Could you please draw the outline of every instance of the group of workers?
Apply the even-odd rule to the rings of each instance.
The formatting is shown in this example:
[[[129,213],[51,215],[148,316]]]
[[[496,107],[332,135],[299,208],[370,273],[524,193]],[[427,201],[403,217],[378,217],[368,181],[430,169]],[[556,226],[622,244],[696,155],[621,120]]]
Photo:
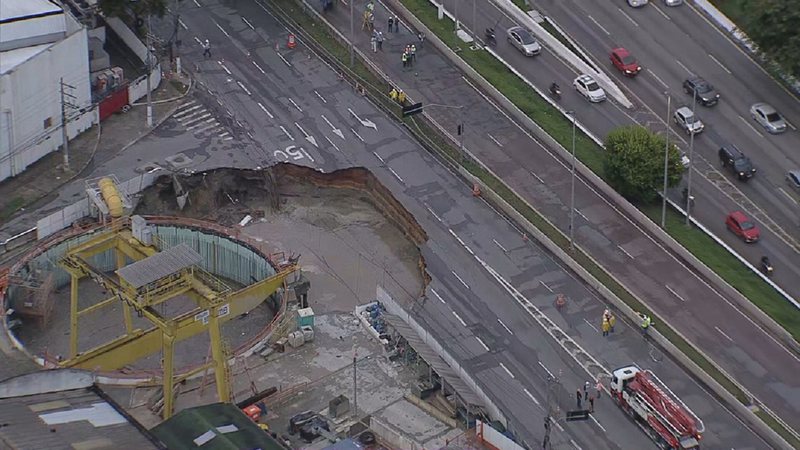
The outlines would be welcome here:
[[[603,336],[608,336],[609,334],[614,332],[616,317],[606,308],[603,313],[601,329]],[[639,312],[635,312],[639,318],[639,326],[643,334],[647,335],[649,329],[652,324],[652,319],[646,314]]]

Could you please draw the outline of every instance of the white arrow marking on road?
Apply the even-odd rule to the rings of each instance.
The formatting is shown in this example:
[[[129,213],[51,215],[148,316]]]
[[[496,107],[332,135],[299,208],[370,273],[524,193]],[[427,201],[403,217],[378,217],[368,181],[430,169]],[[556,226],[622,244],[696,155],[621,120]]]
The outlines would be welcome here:
[[[267,109],[262,103],[258,102],[259,107],[271,118],[269,119],[274,119],[274,117]]]
[[[345,138],[343,132],[339,129],[335,128],[329,120],[323,115],[321,115],[322,119],[332,128],[333,133],[340,137],[341,139],[345,140]]]
[[[305,139],[311,143],[316,147],[318,148],[318,145],[314,137],[310,135],[296,122],[294,122],[295,125],[301,132],[305,137]]]
[[[289,98],[289,100],[299,112],[303,112],[303,111],[298,105],[292,98]]]
[[[352,109],[348,108],[348,110],[354,118],[355,118],[360,121],[363,126],[377,130],[377,127],[375,123],[369,120],[363,119],[360,118]]]
[[[295,140],[291,134],[283,127],[285,126],[280,125],[279,128],[283,131],[286,136],[290,138],[291,141],[295,141]]]

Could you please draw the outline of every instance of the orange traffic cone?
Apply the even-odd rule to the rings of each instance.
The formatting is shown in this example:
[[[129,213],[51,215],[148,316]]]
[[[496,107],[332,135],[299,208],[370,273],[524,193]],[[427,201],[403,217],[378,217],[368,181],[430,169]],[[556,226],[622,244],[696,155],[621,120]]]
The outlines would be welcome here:
[[[474,183],[473,186],[472,192],[473,196],[477,197],[480,196],[481,192],[480,191],[480,187],[478,183]]]
[[[294,49],[296,46],[296,41],[295,36],[294,34],[290,32],[288,36],[288,38],[287,47],[290,49]]]

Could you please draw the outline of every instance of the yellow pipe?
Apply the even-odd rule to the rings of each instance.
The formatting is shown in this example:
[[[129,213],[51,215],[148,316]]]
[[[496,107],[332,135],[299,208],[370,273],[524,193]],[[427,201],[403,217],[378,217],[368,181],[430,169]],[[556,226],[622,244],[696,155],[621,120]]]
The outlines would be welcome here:
[[[119,192],[115,184],[111,178],[106,177],[99,180],[98,186],[105,201],[109,209],[110,215],[114,218],[120,218],[123,214],[123,207]]]

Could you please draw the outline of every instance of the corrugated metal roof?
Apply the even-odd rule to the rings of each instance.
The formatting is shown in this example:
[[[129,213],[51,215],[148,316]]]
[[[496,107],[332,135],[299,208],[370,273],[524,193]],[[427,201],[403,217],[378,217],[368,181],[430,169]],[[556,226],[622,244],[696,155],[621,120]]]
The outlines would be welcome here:
[[[85,448],[118,450],[125,449],[140,449],[145,450],[166,448],[154,443],[146,432],[138,428],[119,412],[99,394],[90,388],[72,390],[25,396],[4,398],[0,400],[0,441],[11,448],[23,450],[29,449],[72,450]]]
[[[117,270],[117,274],[130,285],[137,289],[188,267],[202,263],[202,256],[186,244],[180,244],[170,248]]]
[[[380,316],[410,343],[413,349],[453,388],[464,401],[470,405],[479,406],[483,406],[483,402],[474,392],[442,358],[421,339],[416,332],[399,317],[388,313],[384,313]]]

